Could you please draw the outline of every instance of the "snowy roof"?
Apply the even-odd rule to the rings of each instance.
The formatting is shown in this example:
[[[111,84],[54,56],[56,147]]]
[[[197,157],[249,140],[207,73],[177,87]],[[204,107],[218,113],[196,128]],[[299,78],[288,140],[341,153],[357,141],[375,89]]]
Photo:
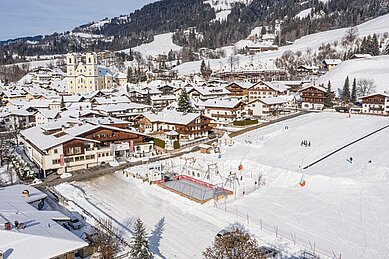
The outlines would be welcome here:
[[[165,135],[174,136],[179,135],[179,133],[174,130],[171,131],[167,132],[166,131]]]
[[[354,58],[369,58],[373,57],[369,54],[353,54],[351,58],[353,59]]]
[[[95,123],[88,123],[72,125],[72,127],[67,128],[60,132],[64,133],[66,134],[58,134],[58,132],[53,134],[46,134],[47,127],[43,126],[36,126],[22,131],[21,134],[22,136],[42,151],[57,146],[74,139],[77,139],[89,142],[100,142],[92,139],[88,139],[81,137],[84,133],[101,128],[107,129],[127,132],[139,135],[147,136],[138,132],[128,130],[107,125],[99,125],[98,120],[105,123],[109,124],[113,124],[116,122],[112,118],[96,118],[97,122],[90,119]],[[117,119],[115,120],[119,123],[126,122],[121,120]]]
[[[129,98],[125,96],[119,96],[117,97],[109,97],[111,98],[105,97],[95,97],[94,99],[96,103],[100,105],[104,104],[108,104],[125,103],[129,103],[131,102]]]
[[[303,91],[307,89],[312,87],[317,89],[318,90],[325,92],[327,91],[324,87],[313,85],[309,85],[305,87],[300,90],[301,91]]]
[[[223,108],[234,108],[243,102],[241,100],[232,98],[227,98],[229,99],[209,99],[205,101],[200,101],[198,102],[198,106],[203,107]]]
[[[92,118],[84,118],[83,120],[92,124],[97,125],[103,125],[120,124],[131,124],[129,123],[131,122],[120,119],[111,117],[96,117]]]
[[[303,68],[309,70],[318,70],[319,68],[320,67],[309,65],[300,65],[299,68]]]
[[[106,112],[114,112],[125,111],[135,109],[142,109],[140,110],[146,109],[150,109],[151,107],[152,106],[136,103],[131,102],[127,103],[117,103],[115,104],[101,105],[93,109]]]
[[[287,103],[289,101],[284,98],[280,97],[273,97],[269,98],[263,98],[255,100],[252,102],[258,101],[263,103],[267,105],[271,105]]]
[[[115,78],[122,79],[127,79],[127,75],[126,74],[121,72],[116,72],[118,73],[115,73],[113,77]]]
[[[388,98],[389,98],[389,94],[383,93],[374,93],[366,96],[360,98],[362,99],[367,98],[374,96],[379,95],[385,96],[383,97]]]
[[[35,114],[33,113],[28,111],[24,108],[21,108],[13,106],[8,106],[10,107],[6,107],[0,110],[0,117],[5,117],[14,115],[15,116],[32,116]]]
[[[164,111],[157,113],[147,112],[142,114],[143,116],[151,122],[161,122],[173,124],[186,125],[190,123],[194,120],[200,116],[200,113],[186,113],[186,114],[175,111]]]
[[[172,95],[161,95],[157,96],[152,96],[150,97],[152,101],[165,100],[176,100],[176,96]]]
[[[39,108],[38,113],[42,114],[45,118],[54,119],[60,112],[60,110],[58,109],[40,109]]]
[[[325,63],[327,65],[337,65],[342,62],[340,59],[324,59],[323,63]]]
[[[27,203],[37,200],[43,199],[47,196],[31,186],[21,185],[14,186],[6,187],[0,189],[0,223],[2,226],[5,222],[9,222],[13,225],[11,230],[5,230],[3,226],[0,229],[0,249],[3,253],[12,250],[8,258],[52,258],[83,248],[89,244],[76,236],[52,219],[60,217],[60,212],[53,213],[44,211],[39,211]],[[16,221],[23,223],[27,226],[23,229],[16,229],[14,223]],[[25,190],[29,190],[30,194],[30,198],[24,198],[21,193]],[[64,214],[63,219],[68,219]]]
[[[270,88],[275,91],[280,92],[284,92],[291,88],[281,82],[275,81],[268,82],[270,81],[261,81],[254,85],[254,89],[251,90],[255,90],[255,87],[262,84]]]
[[[202,95],[205,96],[222,95],[227,95],[231,92],[224,87],[203,87],[199,86],[201,87],[192,87],[188,90],[186,91],[189,93],[193,91],[197,91],[198,92]]]
[[[244,89],[248,89],[254,86],[254,84],[250,82],[234,82],[232,83],[231,83],[227,86],[234,84],[238,85],[239,86]]]
[[[111,71],[106,67],[102,66],[98,66],[98,76],[101,77],[112,77],[113,75]]]
[[[27,100],[10,100],[9,103],[15,106],[17,106],[27,108],[31,107],[36,108],[47,108],[51,104],[55,102],[52,100],[40,100],[34,99],[29,101]]]

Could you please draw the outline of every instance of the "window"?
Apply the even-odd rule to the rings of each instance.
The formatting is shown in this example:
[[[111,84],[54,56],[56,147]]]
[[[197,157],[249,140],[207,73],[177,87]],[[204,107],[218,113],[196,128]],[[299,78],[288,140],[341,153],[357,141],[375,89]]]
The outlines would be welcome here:
[[[56,164],[60,164],[60,159],[54,159],[53,161],[52,159],[52,164],[55,165]]]
[[[53,150],[54,154],[58,154],[58,149],[55,149]]]

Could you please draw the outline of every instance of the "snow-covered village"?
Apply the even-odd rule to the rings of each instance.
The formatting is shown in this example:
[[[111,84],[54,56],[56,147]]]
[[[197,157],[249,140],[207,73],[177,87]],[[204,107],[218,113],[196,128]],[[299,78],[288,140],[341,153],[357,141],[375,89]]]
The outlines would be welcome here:
[[[389,11],[389,0],[285,0],[207,0],[67,1],[63,2],[38,0],[26,3],[4,0],[0,7],[0,259],[122,259],[178,258],[231,259],[384,259],[389,257]]]

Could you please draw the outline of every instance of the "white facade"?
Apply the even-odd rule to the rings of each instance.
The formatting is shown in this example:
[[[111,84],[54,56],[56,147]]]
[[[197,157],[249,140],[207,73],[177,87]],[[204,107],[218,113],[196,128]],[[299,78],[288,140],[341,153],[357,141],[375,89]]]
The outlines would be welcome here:
[[[82,55],[71,53],[66,56],[67,64],[67,77],[68,93],[74,94],[79,93],[90,92],[104,89],[108,89],[113,87],[113,76],[111,72],[106,68],[102,67],[98,67],[97,59],[97,55],[94,53],[89,53]]]

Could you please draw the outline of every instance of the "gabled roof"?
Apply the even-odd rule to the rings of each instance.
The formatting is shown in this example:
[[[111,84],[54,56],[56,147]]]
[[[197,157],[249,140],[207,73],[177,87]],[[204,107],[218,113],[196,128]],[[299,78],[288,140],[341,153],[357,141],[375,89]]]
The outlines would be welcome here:
[[[323,92],[325,92],[328,90],[323,87],[314,85],[309,85],[305,87],[298,91],[300,91],[300,92],[310,88],[312,87]]]
[[[337,65],[341,63],[342,61],[339,59],[324,59],[323,62],[324,64],[329,65]]]
[[[36,126],[22,131],[21,135],[39,149],[43,151],[70,141],[77,139],[89,142],[100,142],[95,140],[90,139],[86,139],[82,137],[85,133],[102,128],[126,132],[144,136],[148,136],[147,135],[137,132],[120,128],[114,127],[107,125],[102,125],[98,123],[94,124],[90,123],[85,123],[81,125],[74,125],[73,127],[67,128],[60,132],[66,133],[63,135],[58,134],[59,132],[52,134],[47,134],[45,131],[45,126]],[[105,118],[96,118],[104,121],[105,123]],[[108,124],[113,124],[112,122]]]
[[[50,119],[54,119],[60,114],[60,110],[58,109],[40,109],[39,108],[38,113],[42,114],[45,118]]]
[[[266,81],[260,81],[253,86],[254,88],[253,90],[255,90],[255,88],[257,85],[263,84],[268,87],[275,91],[280,92],[284,92],[291,88],[290,87],[286,85],[281,82],[275,82],[277,81],[272,82]]]
[[[375,93],[368,95],[360,98],[363,99],[378,95],[384,96],[385,98],[389,98],[389,94],[383,93]]]
[[[225,87],[228,87],[234,84],[235,84],[242,88],[242,89],[246,89],[246,90],[251,88],[255,85],[253,83],[249,82],[233,82],[229,84]]]

